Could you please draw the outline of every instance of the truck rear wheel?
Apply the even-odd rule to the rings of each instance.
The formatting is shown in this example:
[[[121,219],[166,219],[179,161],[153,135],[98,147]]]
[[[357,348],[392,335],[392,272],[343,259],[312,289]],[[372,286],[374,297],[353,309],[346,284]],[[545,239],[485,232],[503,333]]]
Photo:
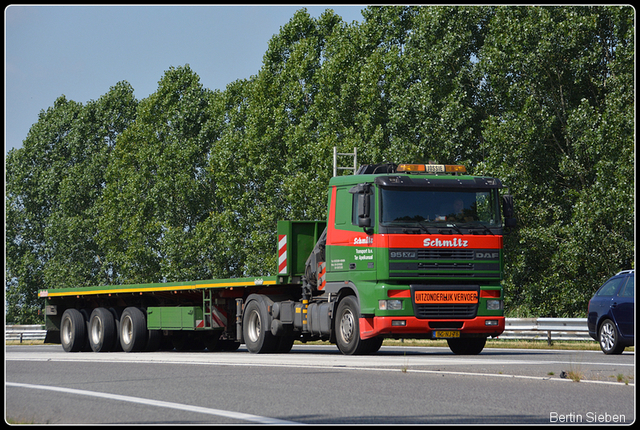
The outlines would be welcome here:
[[[60,338],[64,351],[69,352],[76,352],[80,351],[84,348],[86,341],[86,325],[84,317],[81,312],[76,309],[67,309],[63,314],[61,322]]]
[[[146,346],[148,335],[146,325],[146,321],[144,313],[139,309],[135,307],[127,307],[122,313],[120,321],[120,338],[122,349],[126,352],[136,352],[144,350]]]
[[[454,354],[461,355],[476,355],[480,353],[483,349],[486,343],[486,336],[481,338],[463,338],[447,339],[448,346]]]
[[[358,302],[356,296],[347,296],[340,301],[337,310],[335,323],[336,325],[336,343],[340,351],[346,355],[359,355],[366,354],[373,351],[378,341],[376,338],[365,340],[360,339],[359,318],[360,318]]]
[[[295,341],[295,337],[290,334],[286,334],[277,338],[277,343],[275,348],[275,352],[280,353],[286,353],[290,352]]]
[[[117,338],[115,319],[112,313],[108,310],[104,308],[97,308],[93,310],[89,319],[89,330],[88,337],[91,348],[94,352],[103,352],[112,350]]]
[[[248,350],[252,353],[265,353],[272,352],[276,345],[276,337],[271,333],[266,306],[263,301],[251,300],[245,307],[243,318],[243,337]]]

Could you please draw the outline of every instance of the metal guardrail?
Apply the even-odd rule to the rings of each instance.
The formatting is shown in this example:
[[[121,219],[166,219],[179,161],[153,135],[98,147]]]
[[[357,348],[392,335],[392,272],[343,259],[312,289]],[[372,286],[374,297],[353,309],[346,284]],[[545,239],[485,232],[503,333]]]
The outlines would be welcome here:
[[[587,318],[506,318],[504,333],[497,338],[502,339],[537,340],[542,340],[546,339],[549,345],[555,340],[588,341],[593,341],[588,331]]]
[[[594,340],[589,336],[586,318],[506,318],[505,329],[504,333],[499,336],[498,339],[531,340],[547,340],[548,344],[551,344],[553,340],[590,341]],[[6,325],[5,340],[21,342],[31,340],[44,340],[46,335],[46,331],[42,325]]]
[[[46,331],[42,325],[7,325],[5,332],[5,341],[19,341],[21,344],[23,341],[40,340],[44,340],[46,335]]]

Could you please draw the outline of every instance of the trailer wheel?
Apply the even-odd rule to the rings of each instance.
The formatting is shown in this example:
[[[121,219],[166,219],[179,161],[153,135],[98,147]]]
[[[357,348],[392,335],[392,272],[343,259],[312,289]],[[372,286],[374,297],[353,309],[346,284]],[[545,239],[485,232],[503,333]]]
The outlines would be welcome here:
[[[61,322],[60,338],[64,351],[69,352],[77,352],[83,350],[86,340],[86,325],[84,317],[77,309],[67,309],[63,314]]]
[[[268,314],[266,306],[263,301],[254,300],[250,300],[245,308],[243,318],[243,337],[248,350],[252,353],[266,353],[271,352],[275,349],[276,343],[276,337],[271,333],[268,321]]]
[[[365,354],[374,349],[375,338],[363,341],[360,337],[359,320],[359,307],[358,302],[355,296],[347,296],[340,301],[337,310],[335,323],[336,325],[336,342],[339,349],[344,355],[356,355]]]
[[[112,313],[108,310],[104,308],[97,308],[93,310],[89,319],[89,331],[88,336],[91,349],[95,352],[102,352],[111,350],[117,338],[115,319]]]
[[[120,321],[122,310],[118,308],[118,309],[112,307],[108,309],[114,317],[116,332],[116,338],[112,347],[111,351],[117,352],[121,352],[122,348],[120,340]]]
[[[85,339],[84,345],[81,350],[81,351],[86,352],[92,351],[90,343],[88,337],[90,329],[89,323],[91,311],[91,309],[87,310],[88,309],[81,309],[80,312],[82,315],[84,319],[85,323],[85,332],[84,341]]]
[[[161,344],[163,339],[163,335],[161,330],[148,330],[148,337],[146,346],[144,351],[150,352],[154,352],[160,349]]]
[[[220,348],[218,345],[220,336],[220,332],[214,332],[213,334],[203,337],[203,341],[205,348],[210,352],[220,351]]]
[[[483,349],[486,343],[486,336],[481,338],[461,338],[447,339],[448,346],[454,354],[461,355],[476,355],[480,353]]]
[[[122,349],[126,352],[136,352],[144,350],[146,346],[148,336],[145,317],[143,312],[139,309],[135,307],[128,307],[122,312],[120,323],[121,328],[120,333],[120,338]]]

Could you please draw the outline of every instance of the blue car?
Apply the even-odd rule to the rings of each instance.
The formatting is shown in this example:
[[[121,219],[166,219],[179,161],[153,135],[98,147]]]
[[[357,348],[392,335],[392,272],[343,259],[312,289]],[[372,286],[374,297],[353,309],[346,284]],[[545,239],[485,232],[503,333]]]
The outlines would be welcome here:
[[[634,270],[626,270],[616,274],[601,286],[589,302],[587,323],[590,336],[599,342],[602,351],[606,354],[621,354],[626,346],[634,345],[634,293],[635,287]]]

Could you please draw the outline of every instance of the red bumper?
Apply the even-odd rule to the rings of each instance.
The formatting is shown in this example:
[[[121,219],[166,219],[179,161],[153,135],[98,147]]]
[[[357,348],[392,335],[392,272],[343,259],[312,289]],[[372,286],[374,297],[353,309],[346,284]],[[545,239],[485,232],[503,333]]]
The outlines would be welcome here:
[[[397,335],[400,337],[411,337],[411,335],[420,335],[429,334],[435,330],[428,324],[437,322],[441,328],[443,322],[448,322],[463,323],[462,327],[458,329],[462,335],[467,334],[485,334],[488,336],[496,336],[502,333],[505,328],[505,318],[500,316],[480,316],[473,319],[465,320],[458,320],[454,319],[444,320],[434,320],[418,319],[414,317],[406,316],[408,317],[376,317],[360,318],[360,335],[361,339],[366,339],[381,335]],[[404,325],[393,325],[393,321],[405,321]],[[487,320],[492,321],[497,321],[497,325],[486,325]]]

